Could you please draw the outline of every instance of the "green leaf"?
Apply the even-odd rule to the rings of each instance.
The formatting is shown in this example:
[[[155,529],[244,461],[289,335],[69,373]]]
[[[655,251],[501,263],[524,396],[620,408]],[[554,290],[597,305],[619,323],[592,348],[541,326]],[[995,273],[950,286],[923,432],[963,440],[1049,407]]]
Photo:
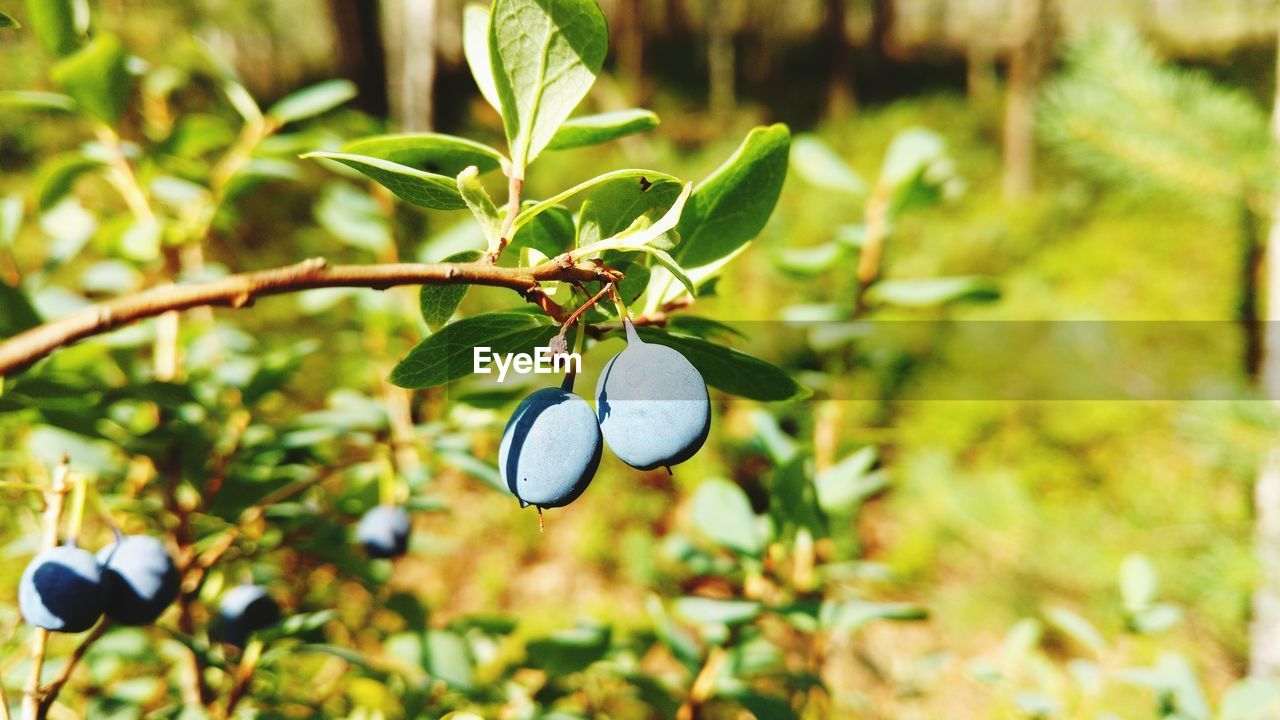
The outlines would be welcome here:
[[[513,226],[516,230],[547,209],[560,205],[573,196],[590,189],[620,179],[632,178],[640,185],[662,181],[680,182],[675,178],[662,172],[638,169],[624,169],[603,174],[580,183],[548,199],[540,201],[522,209],[515,221]]]
[[[499,151],[487,145],[451,135],[435,133],[408,133],[366,137],[350,142],[342,148],[341,152],[378,158],[425,171],[454,177],[469,166],[476,166],[481,174],[498,169],[501,165],[503,157]]]
[[[0,280],[0,338],[10,337],[31,328],[38,326],[41,322],[41,318],[30,301],[21,289],[12,287]]]
[[[738,150],[715,172],[696,187],[678,227],[682,241],[674,256],[685,268],[707,265],[730,255],[755,237],[764,227],[774,208],[786,175],[790,143],[790,132],[784,124],[753,129]]]
[[[584,256],[607,251],[641,251],[650,255],[687,288],[692,296],[696,291],[693,283],[676,261],[666,252],[661,241],[674,229],[691,191],[693,186],[687,184],[678,198],[661,218],[646,227],[639,217],[628,229],[613,236],[579,248],[577,252]]]
[[[321,159],[339,162],[358,171],[387,188],[402,199],[421,207],[443,210],[454,210],[466,208],[466,204],[460,195],[454,178],[418,170],[386,160],[359,155],[329,152],[313,152],[302,155],[303,159]]]
[[[756,525],[756,516],[745,493],[738,485],[724,479],[709,479],[697,487],[692,502],[692,521],[700,532],[721,545],[742,554],[758,557],[764,548],[765,541]]]
[[[1155,603],[1158,586],[1158,577],[1154,567],[1148,558],[1140,554],[1130,554],[1123,561],[1120,573],[1120,582],[1122,599],[1126,610],[1130,612],[1139,612]]]
[[[1273,680],[1255,677],[1238,681],[1229,688],[1222,698],[1219,720],[1264,720],[1264,718],[1275,717],[1280,708],[1277,703],[1280,699],[1280,691]]]
[[[784,271],[803,276],[819,275],[845,263],[851,251],[845,244],[831,241],[819,245],[801,248],[785,248],[780,251],[776,259],[778,266]]]
[[[0,200],[0,246],[12,246],[16,239],[22,224],[24,212],[24,203],[20,194],[14,194]]]
[[[962,277],[891,280],[880,281],[871,286],[866,293],[867,300],[871,302],[909,308],[933,308],[960,301],[989,302],[1000,298],[1000,289],[993,279],[983,277],[967,276]]]
[[[815,481],[818,502],[823,511],[829,513],[847,513],[869,497],[883,489],[887,483],[886,476],[882,473],[871,472],[877,458],[877,453],[874,447],[869,446],[860,449],[817,475]]]
[[[478,169],[474,166],[470,166],[458,174],[456,181],[459,193],[478,222],[484,230],[486,237],[492,244],[501,232],[502,218],[497,208],[488,193],[478,179]]]
[[[680,352],[697,368],[708,384],[730,394],[760,401],[784,401],[801,399],[811,394],[783,370],[769,363],[733,349],[690,336],[678,335],[649,328],[639,328],[638,332],[644,341],[665,345]]]
[[[320,115],[345,103],[357,95],[357,87],[353,82],[343,79],[333,79],[316,84],[287,95],[269,108],[266,115],[282,125]]]
[[[419,301],[422,317],[431,330],[435,331],[447,324],[465,297],[469,288],[465,283],[455,285],[424,285],[420,287]],[[481,251],[468,250],[447,257],[441,262],[452,263],[474,262],[483,256]]]
[[[830,190],[858,197],[865,195],[868,189],[866,181],[824,142],[813,135],[805,134],[795,137],[791,151],[792,164],[798,176],[810,184],[822,189]]]
[[[697,623],[704,624],[738,625],[752,620],[760,615],[762,608],[760,602],[737,600],[721,600],[699,597],[682,597],[674,601],[674,609],[677,614]]]
[[[5,91],[0,93],[0,105],[4,105],[29,109],[66,111],[70,112],[76,109],[75,100],[66,94],[35,91]]]
[[[945,157],[945,143],[940,136],[932,131],[921,128],[909,128],[897,134],[892,140],[882,165],[879,182],[891,188],[897,188],[919,176],[933,163]]]
[[[392,382],[401,387],[416,389],[439,386],[472,373],[474,368],[474,346],[488,346],[495,353],[508,353],[531,352],[536,348],[545,346],[556,331],[555,327],[543,323],[538,316],[527,313],[507,311],[481,314],[447,325],[439,332],[424,339],[396,366],[391,375]]]
[[[1107,648],[1107,644],[1099,631],[1086,619],[1073,611],[1060,607],[1046,609],[1045,614],[1047,620],[1062,632],[1099,656],[1105,655]]]
[[[546,150],[562,150],[598,144],[628,135],[652,130],[659,125],[658,116],[651,111],[643,109],[629,109],[580,117],[568,120],[561,125],[547,146]]]
[[[464,53],[472,74],[483,97],[496,110],[501,111],[501,103],[495,83],[489,49],[490,21],[490,12],[487,6],[476,4],[467,4],[464,10],[463,23],[463,45]]]
[[[586,95],[602,65],[607,51],[608,33],[604,15],[594,0],[494,0],[489,37],[490,60],[516,176],[523,177],[525,168],[548,144],[561,125]]]
[[[812,462],[807,455],[799,454],[791,459],[786,465],[779,467],[773,475],[770,487],[773,500],[768,510],[779,528],[794,531],[804,528],[814,537],[824,537],[828,534],[825,519],[819,511],[815,488],[811,476]]]
[[[554,633],[548,637],[532,640],[526,644],[526,651],[531,665],[544,670],[553,677],[561,677],[584,670],[592,664],[604,658],[608,652],[611,636],[609,628],[579,627]]]
[[[634,176],[610,180],[597,186],[584,201],[579,212],[577,243],[579,247],[586,246],[625,231],[640,216],[649,216],[654,220],[671,208],[682,192],[681,183],[672,179],[660,178],[639,182]]]
[[[575,231],[573,215],[567,208],[558,205],[547,208],[514,232],[509,244],[509,249],[514,252],[524,248],[531,248],[550,258],[573,248]],[[535,204],[529,201],[525,207]]]
[[[75,0],[26,0],[27,18],[37,37],[47,50],[57,55],[66,55],[72,52],[78,47],[81,33],[77,29],[75,6]]]
[[[86,156],[77,152],[73,152],[54,157],[41,168],[39,183],[41,189],[38,201],[38,206],[41,212],[48,211],[71,192],[77,179],[85,173],[106,166],[102,160]]]
[[[394,243],[388,221],[373,198],[342,181],[335,181],[326,185],[314,209],[314,214],[319,225],[348,246],[375,254],[385,253]]]
[[[14,19],[8,15],[0,11],[0,29],[16,29],[22,26]]]
[[[113,127],[127,107],[131,81],[126,68],[127,57],[119,40],[112,35],[100,34],[82,49],[58,62],[51,70],[51,77],[58,86],[76,101],[79,107],[95,118]]]
[[[823,627],[833,630],[853,632],[877,620],[885,620],[908,621],[926,619],[927,611],[921,606],[909,603],[874,602],[858,600],[824,602],[820,611],[820,621]]]
[[[441,680],[451,687],[464,690],[472,688],[474,684],[473,663],[471,651],[465,638],[453,632],[436,630],[429,630],[427,634],[426,651],[426,668],[432,676]]]

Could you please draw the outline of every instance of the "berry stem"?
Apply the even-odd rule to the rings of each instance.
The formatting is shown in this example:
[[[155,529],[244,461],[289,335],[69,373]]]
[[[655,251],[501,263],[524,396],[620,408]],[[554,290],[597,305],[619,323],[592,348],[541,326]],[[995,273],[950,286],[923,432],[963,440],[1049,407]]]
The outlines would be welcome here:
[[[43,534],[40,552],[46,551],[58,546],[58,532],[61,522],[66,496],[69,491],[68,478],[70,471],[69,457],[65,453],[54,470],[51,484],[45,495],[46,506],[43,517]],[[32,636],[31,663],[29,674],[24,686],[22,702],[22,720],[41,720],[41,686],[42,674],[50,631],[36,627]]]
[[[379,502],[383,505],[397,505],[397,478],[394,466],[391,459],[388,455],[383,455],[380,460],[379,489]]]
[[[66,538],[67,543],[73,545],[77,544],[83,524],[87,492],[87,479],[83,474],[77,473],[73,475],[71,491],[70,513]]]

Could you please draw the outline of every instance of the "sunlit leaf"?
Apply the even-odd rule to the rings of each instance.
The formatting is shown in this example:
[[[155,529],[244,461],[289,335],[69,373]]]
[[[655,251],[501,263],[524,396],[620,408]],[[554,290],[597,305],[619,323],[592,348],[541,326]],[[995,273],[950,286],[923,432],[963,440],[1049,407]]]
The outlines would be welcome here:
[[[114,35],[98,34],[88,45],[57,63],[50,74],[55,83],[88,114],[108,125],[114,125],[120,118],[128,104],[131,82],[126,66],[126,55],[120,42]]]
[[[432,209],[451,210],[464,209],[466,205],[458,191],[455,178],[417,170],[397,163],[367,156],[328,152],[313,152],[301,156],[308,159],[332,160],[357,170],[390,190],[401,198],[413,204]]]
[[[554,326],[545,324],[538,316],[521,312],[495,312],[473,316],[450,324],[421,342],[393,369],[391,381],[402,387],[417,389],[442,385],[458,378],[472,374],[474,367],[474,347],[487,345],[493,353],[531,353],[536,347],[544,347],[557,330]]]
[[[439,133],[407,133],[366,137],[348,143],[341,148],[344,153],[374,157],[428,172],[454,177],[469,166],[476,166],[481,174],[500,168],[503,157],[500,152],[489,146],[463,138]]]
[[[607,51],[608,35],[604,16],[595,0],[562,0],[552,3],[541,0],[495,0],[492,9],[489,39],[490,60],[515,172],[522,176],[526,166],[547,146],[556,132],[587,93],[602,65]]]
[[[343,79],[334,79],[321,82],[290,94],[278,101],[267,110],[266,115],[282,125],[320,115],[341,105],[355,97],[357,93],[356,85],[351,81]]]
[[[420,290],[419,301],[421,313],[428,327],[434,331],[445,325],[451,318],[465,297],[469,288],[465,283],[454,285],[423,285]],[[447,257],[441,262],[452,263],[474,262],[482,256],[480,251],[468,250]]]
[[[565,121],[556,132],[547,146],[547,150],[562,150],[603,143],[621,137],[651,130],[659,124],[658,116],[652,111],[641,109],[624,110],[579,117]]]

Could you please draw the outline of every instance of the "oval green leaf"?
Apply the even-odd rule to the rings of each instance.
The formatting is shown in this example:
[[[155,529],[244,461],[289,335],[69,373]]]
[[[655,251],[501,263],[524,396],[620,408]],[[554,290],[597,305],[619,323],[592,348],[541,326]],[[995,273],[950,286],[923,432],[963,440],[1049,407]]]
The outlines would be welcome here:
[[[481,174],[500,168],[503,157],[499,151],[487,145],[451,135],[435,133],[407,133],[367,137],[350,142],[341,149],[345,153],[374,157],[428,172],[455,177],[469,166],[475,166]]]
[[[480,346],[489,347],[493,353],[530,353],[536,348],[546,346],[556,331],[555,327],[547,324],[538,316],[529,313],[508,311],[481,314],[444,326],[441,331],[424,339],[395,367],[391,375],[391,381],[401,387],[416,389],[439,386],[473,373],[474,368],[474,348]]]
[[[455,178],[422,171],[390,161],[361,155],[329,152],[313,152],[301,156],[305,159],[322,159],[336,161],[356,170],[382,185],[407,202],[430,209],[451,210],[464,209],[466,205],[458,190]]]
[[[494,0],[489,35],[490,61],[515,171],[521,177],[525,168],[549,143],[556,132],[585,96],[601,68],[607,52],[608,34],[605,18],[595,0]]]

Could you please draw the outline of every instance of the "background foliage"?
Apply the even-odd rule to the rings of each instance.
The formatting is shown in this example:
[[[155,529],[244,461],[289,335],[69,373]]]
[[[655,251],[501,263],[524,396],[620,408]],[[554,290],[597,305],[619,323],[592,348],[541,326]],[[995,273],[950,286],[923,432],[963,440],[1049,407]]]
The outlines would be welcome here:
[[[667,329],[706,352],[753,351],[787,371],[758,383],[717,375],[712,440],[674,475],[635,472],[608,456],[589,492],[538,530],[536,518],[494,487],[498,434],[513,404],[531,389],[463,383],[406,394],[388,383],[396,363],[459,310],[467,319],[519,304],[507,289],[472,288],[466,295],[335,289],[262,300],[250,309],[185,313],[179,374],[166,378],[149,351],[163,325],[149,321],[63,350],[26,374],[6,378],[0,409],[0,679],[15,709],[29,658],[14,599],[18,575],[39,541],[39,496],[7,485],[41,482],[64,451],[127,531],[160,534],[198,554],[231,537],[187,611],[173,610],[154,629],[113,629],[94,645],[61,700],[90,717],[202,717],[190,701],[193,655],[217,699],[231,685],[236,657],[204,635],[224,588],[249,578],[271,587],[290,617],[272,636],[240,712],[246,716],[435,717],[461,710],[487,717],[740,717],[1046,717],[1259,718],[1275,715],[1275,688],[1244,676],[1249,595],[1255,579],[1249,523],[1253,467],[1276,424],[1264,404],[1244,402],[900,400],[909,390],[943,384],[974,349],[936,337],[914,348],[864,346],[848,336],[811,334],[796,348],[772,341],[776,320],[880,319],[1240,321],[1242,260],[1273,192],[1266,119],[1273,59],[1249,3],[1110,4],[1055,11],[1062,31],[1038,109],[1041,154],[1034,192],[1014,203],[1001,196],[1002,95],[973,80],[1000,66],[1011,40],[997,32],[987,57],[956,2],[939,29],[915,3],[897,3],[888,44],[876,36],[882,3],[847,3],[854,103],[838,109],[828,92],[821,34],[830,3],[801,3],[785,23],[763,2],[724,5],[737,66],[735,106],[708,108],[713,3],[672,2],[644,16],[645,74],[624,63],[622,3],[604,3],[614,47],[589,53],[604,69],[577,115],[619,110],[637,96],[658,112],[616,119],[646,132],[585,149],[593,127],[532,131],[525,198],[541,199],[616,168],[657,168],[680,180],[652,188],[673,203],[682,182],[710,178],[743,141],[781,173],[777,120],[792,124],[789,175],[774,211],[699,229],[701,217],[742,200],[706,192],[686,204],[673,257],[687,269],[704,267],[760,232],[692,308],[674,313]],[[396,129],[362,103],[373,89],[330,78],[351,70],[332,59],[346,32],[321,3],[101,2],[77,16],[77,3],[34,0],[0,9],[0,66],[6,68],[0,134],[0,335],[172,278],[194,279],[325,256],[333,264],[474,258],[487,244],[453,184],[444,189],[456,212],[418,207],[354,171],[297,157],[314,151],[414,160],[350,140]],[[440,3],[436,126],[496,148],[517,137],[469,77],[462,7]],[[393,471],[416,518],[411,555],[393,563],[363,559],[348,533]],[[504,262],[550,256],[574,217],[553,208],[521,228]],[[472,164],[495,199],[506,197],[497,159],[477,145],[434,172],[449,181]],[[1089,35],[1118,12],[1150,31]],[[588,352],[586,387],[619,342],[611,338]],[[94,549],[111,537],[105,521],[90,513],[83,542]],[[78,639],[57,638],[49,670],[55,673]],[[715,258],[687,249],[701,231]],[[863,274],[870,242],[883,258]]]

